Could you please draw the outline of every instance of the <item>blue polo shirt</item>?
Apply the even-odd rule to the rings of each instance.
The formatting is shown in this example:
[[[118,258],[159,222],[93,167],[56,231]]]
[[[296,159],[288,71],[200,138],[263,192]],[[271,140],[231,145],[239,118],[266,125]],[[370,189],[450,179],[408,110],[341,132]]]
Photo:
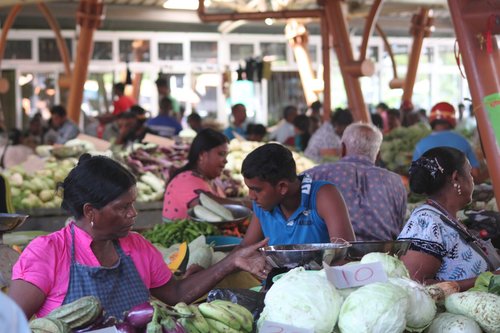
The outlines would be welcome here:
[[[253,202],[253,209],[254,213],[259,219],[264,236],[269,238],[269,245],[303,244],[312,243],[330,243],[330,239],[327,227],[323,219],[319,216],[316,206],[316,199],[317,193],[322,186],[331,183],[324,181],[313,181],[309,175],[305,174],[301,180],[301,203],[297,210],[287,220],[278,205],[270,211],[264,210]]]
[[[461,151],[465,154],[473,168],[479,168],[480,165],[472,148],[468,141],[464,137],[457,133],[453,131],[442,131],[434,132],[419,141],[416,146],[413,155],[413,160],[417,159],[427,151],[433,148],[444,146],[447,147],[451,147],[457,149]]]
[[[231,140],[235,138],[235,136],[233,133],[233,131],[242,136],[243,137],[247,136],[246,135],[246,132],[244,128],[243,127],[239,127],[229,126],[231,127],[227,127],[223,132],[229,140]]]

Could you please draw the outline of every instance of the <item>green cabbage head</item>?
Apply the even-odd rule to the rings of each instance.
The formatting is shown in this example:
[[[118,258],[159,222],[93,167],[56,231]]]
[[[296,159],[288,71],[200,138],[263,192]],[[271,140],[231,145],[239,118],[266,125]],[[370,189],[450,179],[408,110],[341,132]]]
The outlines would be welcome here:
[[[436,314],[437,309],[435,302],[427,292],[424,286],[410,279],[402,278],[390,278],[389,282],[405,289],[409,298],[409,308],[406,315],[407,325],[406,330],[410,332],[421,332],[430,325]]]
[[[378,282],[363,286],[349,295],[342,305],[339,317],[339,326],[341,333],[400,333],[404,332],[406,325],[406,316],[409,306],[409,300],[405,289],[396,285],[389,283]]]
[[[270,289],[266,294],[264,302],[265,306],[261,314],[257,325],[260,328],[265,320],[291,325],[300,328],[312,329],[316,333],[331,333],[336,324],[343,299],[335,288],[327,279],[324,271],[307,271],[301,266],[290,271],[274,283]]]
[[[362,264],[377,262],[381,262],[382,266],[388,277],[400,277],[409,278],[409,273],[406,267],[403,262],[396,257],[385,253],[376,252],[372,252],[367,254],[363,256],[360,262]]]

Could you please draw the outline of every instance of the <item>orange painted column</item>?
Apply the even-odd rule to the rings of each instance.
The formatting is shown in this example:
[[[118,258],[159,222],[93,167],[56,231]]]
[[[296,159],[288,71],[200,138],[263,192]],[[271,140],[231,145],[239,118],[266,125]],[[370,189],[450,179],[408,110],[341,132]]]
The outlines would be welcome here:
[[[487,52],[486,45],[480,43],[478,36],[483,36],[488,29],[488,22],[491,15],[500,16],[500,6],[488,0],[448,0],[448,4],[452,18],[472,98],[477,125],[485,155],[498,207],[500,207],[500,151],[483,101],[484,97],[496,93],[500,93],[500,52],[494,35],[491,41],[491,53]],[[500,34],[500,27],[496,26],[494,33]]]
[[[81,0],[79,6],[77,14],[77,22],[80,26],[80,29],[77,48],[76,55],[71,82],[70,93],[67,107],[68,113],[68,117],[73,121],[78,124],[81,111],[81,105],[83,97],[84,85],[87,78],[88,66],[93,50],[93,36],[94,32],[99,26],[103,18],[103,10],[104,6],[102,0]]]
[[[342,8],[343,0],[330,0],[325,2],[325,12],[327,19],[330,32],[333,37],[333,44],[339,63],[348,99],[348,106],[352,113],[355,121],[372,122],[367,108],[365,104],[359,80],[359,76],[372,74],[368,73],[374,68],[368,68],[364,65],[369,65],[369,61],[359,62],[355,62],[354,59],[348,31],[347,22]]]
[[[411,103],[416,76],[424,38],[430,36],[433,22],[433,18],[431,17],[431,10],[428,8],[422,8],[419,14],[414,15],[412,19],[412,25],[410,32],[413,36],[413,42],[406,77],[403,86],[403,90],[402,103],[409,102]]]

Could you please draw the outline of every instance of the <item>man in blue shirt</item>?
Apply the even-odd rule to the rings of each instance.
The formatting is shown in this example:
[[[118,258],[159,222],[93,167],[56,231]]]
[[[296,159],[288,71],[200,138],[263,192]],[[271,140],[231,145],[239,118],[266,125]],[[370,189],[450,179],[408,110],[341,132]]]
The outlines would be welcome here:
[[[239,103],[232,106],[232,113],[233,121],[231,125],[224,130],[224,133],[230,141],[236,137],[235,133],[243,137],[246,135],[246,131],[244,125],[247,117],[246,112],[246,107],[242,104]]]
[[[480,169],[480,164],[469,142],[461,135],[453,131],[456,125],[455,109],[452,105],[446,102],[439,102],[431,110],[429,118],[429,122],[433,131],[430,135],[420,140],[416,146],[413,155],[413,160],[417,159],[428,150],[433,148],[443,146],[455,148],[463,152],[467,157],[472,167],[472,174],[476,183],[482,182],[488,175],[482,175]]]
[[[172,137],[178,134],[182,129],[182,125],[178,122],[176,118],[172,117],[171,114],[173,109],[172,104],[170,97],[164,97],[160,100],[159,109],[159,114],[157,117],[150,119],[146,122],[146,126],[157,132],[159,136],[168,137]]]
[[[325,181],[313,181],[309,175],[297,176],[296,171],[296,165],[291,152],[281,144],[271,143],[257,148],[246,157],[242,165],[242,172],[245,183],[249,189],[249,195],[253,202],[253,216],[246,234],[242,242],[243,245],[254,244],[268,236],[270,245],[289,244],[322,243],[329,243],[331,238],[341,238],[348,241],[355,240],[354,234],[347,209],[341,194],[333,184]]]

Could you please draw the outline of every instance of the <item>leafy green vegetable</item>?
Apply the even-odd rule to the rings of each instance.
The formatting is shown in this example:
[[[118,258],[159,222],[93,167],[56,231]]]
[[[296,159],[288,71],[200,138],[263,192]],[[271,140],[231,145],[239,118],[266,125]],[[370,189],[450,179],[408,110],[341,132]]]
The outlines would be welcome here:
[[[338,325],[342,333],[372,333],[376,332],[391,333],[400,333],[404,331],[406,326],[406,317],[409,307],[409,302],[408,295],[404,288],[390,283],[384,283],[378,282],[366,285],[351,293],[344,302],[341,308]]]
[[[367,254],[363,256],[360,262],[362,264],[377,262],[380,262],[382,265],[384,270],[388,277],[400,277],[409,278],[409,273],[403,262],[398,259],[397,257],[389,255],[385,253],[376,252],[372,252]]]
[[[287,324],[297,327],[311,329],[316,333],[331,333],[337,321],[342,301],[342,298],[332,284],[327,281],[325,271],[307,271],[302,267],[298,267],[288,272],[281,278],[275,282],[266,294],[264,302],[265,306],[263,311],[260,316],[257,326],[260,328],[265,320]]]
[[[475,283],[473,288],[469,289],[471,291],[488,291],[489,285],[490,285],[490,281],[493,276],[493,273],[489,272],[483,272],[476,278]]]
[[[430,325],[436,314],[437,309],[434,301],[426,291],[425,287],[410,279],[406,278],[390,278],[389,282],[404,288],[408,295],[409,303],[409,308],[406,314],[407,325],[406,328],[409,332],[422,332],[426,327]]]
[[[493,275],[490,280],[488,287],[488,292],[495,294],[499,296],[500,296],[500,275]]]

